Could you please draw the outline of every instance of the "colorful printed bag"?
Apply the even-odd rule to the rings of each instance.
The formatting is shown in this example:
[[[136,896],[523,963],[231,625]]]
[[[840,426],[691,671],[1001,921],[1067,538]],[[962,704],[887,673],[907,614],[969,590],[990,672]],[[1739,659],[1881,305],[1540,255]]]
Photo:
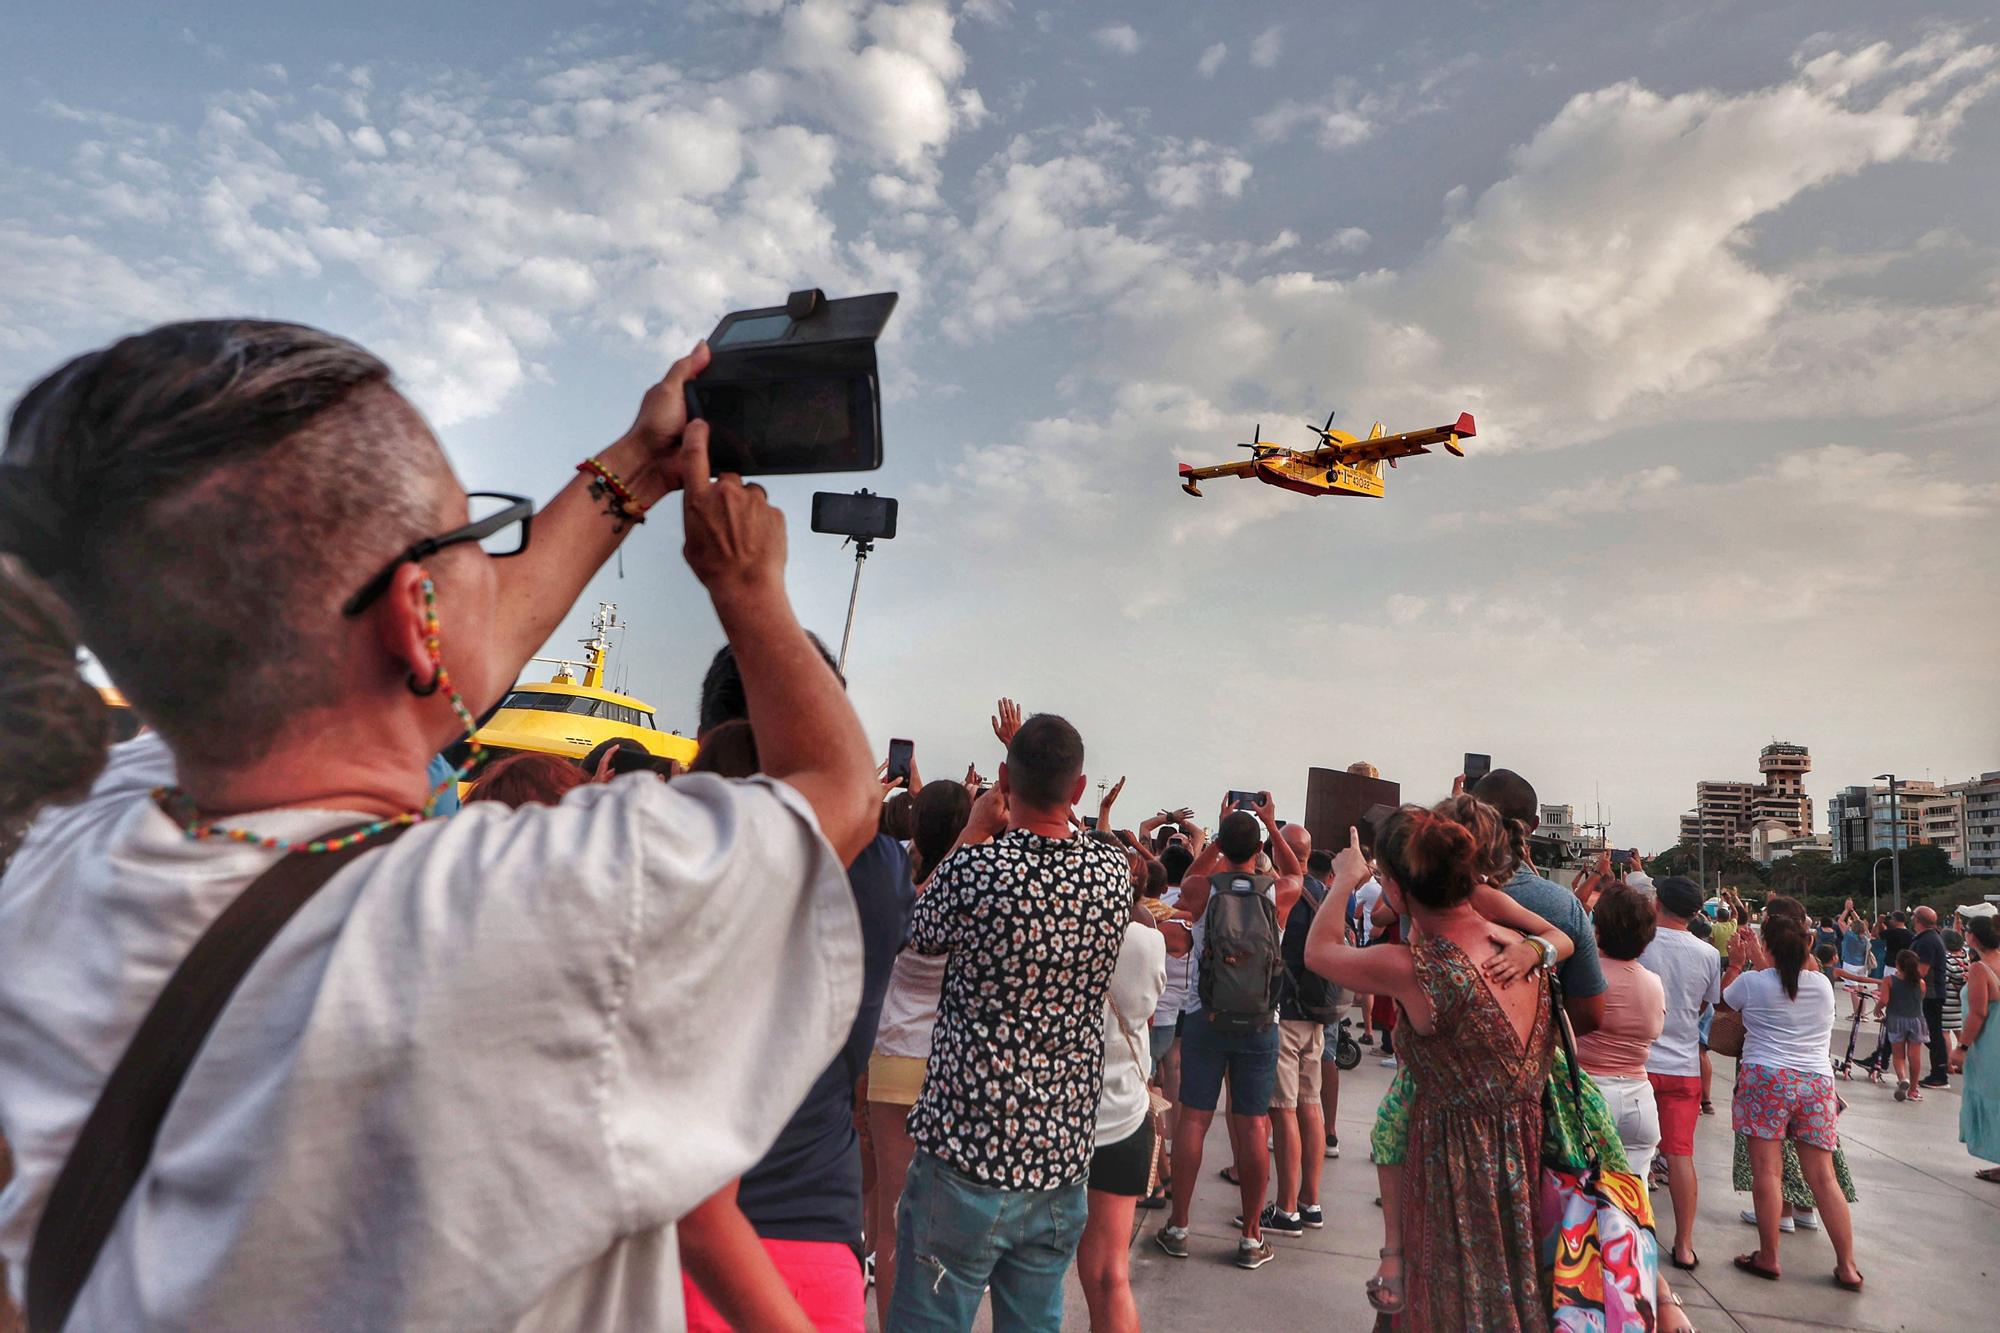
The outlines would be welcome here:
[[[1652,1333],[1656,1325],[1656,1302],[1659,1266],[1653,1214],[1645,1182],[1629,1171],[1603,1168],[1598,1152],[1586,1134],[1587,1161],[1581,1170],[1545,1153],[1537,1218],[1543,1284],[1550,1297],[1553,1329],[1581,1333]],[[1579,1121],[1585,1117],[1581,1076],[1562,1009],[1560,985],[1551,977],[1557,1024],[1568,1066],[1570,1095]]]

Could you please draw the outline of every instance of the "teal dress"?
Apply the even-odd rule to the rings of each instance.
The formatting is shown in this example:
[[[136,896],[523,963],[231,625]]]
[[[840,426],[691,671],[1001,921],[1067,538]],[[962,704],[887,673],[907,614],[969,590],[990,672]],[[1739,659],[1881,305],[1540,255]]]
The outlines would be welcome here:
[[[1972,1155],[1986,1161],[2000,1163],[2000,1034],[2000,1003],[1990,1003],[1977,1043],[1967,1053],[1961,1091],[1960,1138]],[[2000,980],[1991,963],[1983,960],[1977,965],[1988,969],[1990,979]]]

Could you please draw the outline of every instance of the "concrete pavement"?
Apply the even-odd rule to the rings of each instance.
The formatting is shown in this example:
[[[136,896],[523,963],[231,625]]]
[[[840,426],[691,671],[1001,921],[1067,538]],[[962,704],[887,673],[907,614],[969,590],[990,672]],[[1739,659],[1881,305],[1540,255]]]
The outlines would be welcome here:
[[[1958,1091],[1930,1092],[1919,1105],[1897,1104],[1890,1088],[1843,1081],[1842,1139],[1860,1200],[1852,1209],[1866,1291],[1854,1296],[1832,1285],[1833,1252],[1823,1233],[1799,1232],[1782,1238],[1783,1280],[1769,1283],[1733,1269],[1731,1256],[1755,1249],[1755,1231],[1737,1216],[1751,1201],[1729,1187],[1732,1140],[1728,1119],[1735,1061],[1716,1059],[1714,1096],[1719,1115],[1701,1120],[1696,1143],[1701,1190],[1694,1244],[1702,1263],[1695,1273],[1668,1272],[1701,1333],[1797,1329],[1926,1330],[1990,1328],[2000,1267],[2000,1186],[1974,1180],[1975,1163],[1957,1141]],[[1374,1318],[1362,1292],[1383,1241],[1374,1172],[1367,1159],[1367,1134],[1390,1075],[1370,1049],[1361,1067],[1344,1075],[1338,1129],[1344,1156],[1325,1163],[1322,1194],[1328,1225],[1297,1240],[1274,1238],[1278,1258],[1254,1272],[1232,1266],[1238,1193],[1215,1175],[1230,1155],[1221,1118],[1211,1132],[1191,1220],[1192,1256],[1181,1261],[1164,1255],[1152,1240],[1166,1212],[1141,1212],[1131,1260],[1133,1287],[1147,1329],[1231,1333],[1369,1329]],[[1086,1312],[1072,1276],[1064,1329],[1087,1330]],[[1668,1194],[1654,1193],[1663,1249],[1673,1238]],[[1864,1026],[1862,1050],[1872,1049],[1873,1029]]]

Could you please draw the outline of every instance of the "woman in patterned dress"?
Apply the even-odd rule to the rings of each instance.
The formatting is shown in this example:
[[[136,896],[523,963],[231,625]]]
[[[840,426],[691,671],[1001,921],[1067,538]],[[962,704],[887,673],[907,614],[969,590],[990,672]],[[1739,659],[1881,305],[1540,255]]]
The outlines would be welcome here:
[[[1553,1041],[1548,993],[1537,976],[1508,984],[1494,981],[1481,969],[1520,937],[1482,918],[1469,902],[1478,880],[1479,848],[1468,829],[1433,811],[1408,805],[1385,820],[1375,842],[1385,897],[1417,927],[1415,944],[1356,949],[1344,945],[1339,928],[1315,929],[1307,944],[1308,967],[1339,984],[1395,998],[1402,1010],[1400,1054],[1424,1093],[1412,1104],[1403,1188],[1401,1243],[1407,1291],[1396,1328],[1413,1330],[1547,1329],[1550,1306],[1539,1279],[1535,1214],[1542,1133],[1542,1090],[1551,1068]],[[1368,871],[1356,838],[1336,861],[1336,880],[1351,882]]]

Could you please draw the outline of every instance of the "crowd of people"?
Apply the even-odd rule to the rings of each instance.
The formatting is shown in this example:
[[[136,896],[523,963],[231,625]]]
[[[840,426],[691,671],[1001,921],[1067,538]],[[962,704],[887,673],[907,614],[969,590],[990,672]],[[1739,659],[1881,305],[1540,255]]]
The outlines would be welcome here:
[[[1840,1287],[1860,1291],[1831,1055],[1838,982],[1884,1020],[1873,1072],[1895,1069],[1901,1101],[1965,1068],[1963,1138],[1977,1156],[2000,1163],[2000,940],[1989,917],[1947,934],[1934,915],[1812,922],[1792,899],[1707,901],[1692,880],[1594,866],[1566,887],[1536,867],[1537,792],[1505,769],[1316,842],[1267,792],[1229,793],[1208,828],[1185,806],[1120,826],[1121,779],[1085,814],[1086,740],[1062,715],[997,705],[993,777],[931,780],[877,766],[831,657],[796,621],[784,590],[785,526],[758,487],[708,473],[705,428],[682,405],[701,347],[645,394],[633,425],[529,522],[522,500],[478,521],[430,432],[365,350],[298,325],[232,321],[166,326],[76,359],[23,395],[0,457],[0,822],[34,821],[0,883],[0,1123],[15,1171],[0,1201],[0,1257],[37,1327],[862,1329],[870,1294],[883,1330],[969,1329],[986,1301],[999,1328],[1057,1329],[1073,1269],[1095,1330],[1137,1330],[1128,1259],[1139,1210],[1163,1213],[1152,1243],[1176,1260],[1202,1253],[1195,1196],[1219,1108],[1238,1205],[1228,1259],[1256,1271],[1326,1216],[1344,1050],[1375,1045],[1394,1074],[1368,1137],[1384,1232],[1367,1302],[1399,1329],[1547,1328],[1558,1308],[1598,1310],[1599,1326],[1690,1327],[1664,1271],[1697,1269],[1695,1135],[1712,1105],[1712,1052],[1738,1056],[1731,1121],[1758,1242],[1735,1266],[1776,1281],[1781,1233],[1823,1227]],[[702,680],[698,756],[686,770],[613,745],[577,761],[522,753],[478,769],[477,721],[649,507],[680,492],[689,568],[709,593],[727,640]],[[103,708],[75,670],[79,641],[104,663],[151,728],[106,756]],[[1673,1224],[1655,1224],[1647,1178],[1665,1188]]]

